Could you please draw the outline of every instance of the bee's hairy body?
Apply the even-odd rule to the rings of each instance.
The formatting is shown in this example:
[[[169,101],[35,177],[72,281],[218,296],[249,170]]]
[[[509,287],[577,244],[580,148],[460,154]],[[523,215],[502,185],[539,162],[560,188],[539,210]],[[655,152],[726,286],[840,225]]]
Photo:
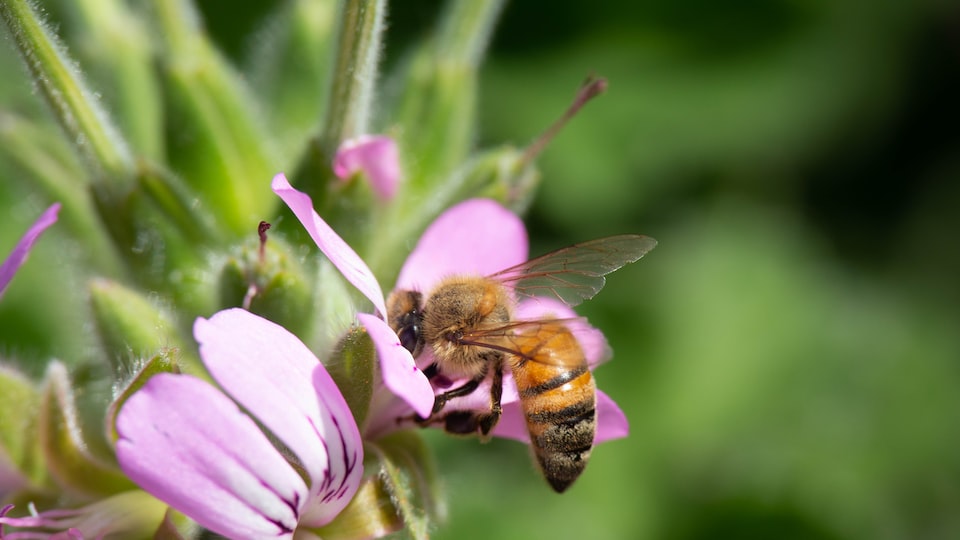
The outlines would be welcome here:
[[[423,295],[413,291],[396,291],[387,305],[391,320],[413,321],[419,330],[422,342],[409,349],[418,351],[425,346],[430,348],[436,362],[432,375],[470,379],[465,385],[438,395],[431,418],[421,419],[423,424],[442,423],[447,431],[459,434],[478,434],[483,438],[487,437],[501,416],[502,375],[505,367],[513,373],[537,463],[550,485],[558,492],[565,490],[583,471],[591,452],[596,426],[595,403],[595,386],[582,350],[570,330],[561,323],[547,322],[502,335],[496,339],[485,337],[482,344],[472,344],[473,336],[511,324],[513,299],[506,287],[494,280],[477,277],[455,277],[442,281],[428,297],[422,309],[416,307]],[[443,410],[448,400],[472,393],[488,376],[491,380],[490,412]],[[398,323],[395,327],[401,337],[405,329]],[[410,315],[415,309],[418,313],[413,320]]]

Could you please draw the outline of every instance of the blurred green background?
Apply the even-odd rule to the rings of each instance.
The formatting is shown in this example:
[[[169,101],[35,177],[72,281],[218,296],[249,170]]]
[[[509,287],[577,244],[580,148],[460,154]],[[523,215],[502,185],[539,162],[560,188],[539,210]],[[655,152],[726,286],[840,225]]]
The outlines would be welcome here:
[[[609,92],[587,106],[542,155],[543,183],[528,218],[534,254],[596,236],[635,232],[654,236],[661,244],[644,260],[611,276],[606,290],[580,310],[605,331],[616,356],[596,372],[599,385],[621,405],[631,422],[631,437],[598,446],[584,475],[570,491],[558,496],[537,476],[524,446],[504,440],[485,445],[428,432],[448,493],[448,520],[435,530],[435,538],[626,539],[768,538],[869,539],[960,538],[960,110],[960,7],[955,1],[733,1],[538,2],[519,0],[506,6],[481,77],[480,145],[526,144],[565,109],[583,78],[593,72],[609,79]],[[42,359],[91,344],[71,313],[81,309],[77,282],[59,279],[52,266],[83,247],[40,242],[32,267],[4,297],[0,317],[30,317],[37,293],[64,306],[59,315],[19,326],[42,329],[35,337],[16,335],[14,354]],[[238,59],[251,50],[250,34],[273,3],[224,8],[220,2],[204,1],[207,26],[228,53]],[[433,26],[441,1],[394,1],[387,36],[386,70],[400,63],[407,46]],[[7,219],[0,238],[9,246],[46,202],[23,186],[0,182],[0,204]],[[44,114],[6,44],[0,62],[4,108]],[[4,177],[23,173],[2,162]],[[64,330],[53,343],[47,338],[51,328]]]
[[[438,530],[437,538],[785,538],[960,538],[960,156],[960,6],[956,2],[758,1],[696,1],[584,2],[508,3],[481,78],[481,141],[526,143],[565,108],[580,81],[591,71],[609,78],[609,91],[583,110],[542,156],[543,183],[529,218],[535,254],[588,238],[626,232],[648,233],[661,243],[646,259],[611,276],[603,292],[579,310],[607,333],[615,358],[597,371],[598,385],[617,400],[631,421],[630,438],[598,446],[585,473],[568,493],[555,496],[538,477],[523,446],[503,440],[484,446],[431,433],[449,491],[450,523]],[[395,34],[429,25],[434,2],[394,7]]]

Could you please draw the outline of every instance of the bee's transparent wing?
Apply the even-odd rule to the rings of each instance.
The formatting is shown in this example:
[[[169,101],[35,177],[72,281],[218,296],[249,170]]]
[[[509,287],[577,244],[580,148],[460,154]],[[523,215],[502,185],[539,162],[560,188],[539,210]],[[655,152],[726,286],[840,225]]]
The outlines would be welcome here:
[[[481,347],[506,353],[534,362],[567,367],[571,364],[571,360],[578,362],[586,362],[583,358],[568,359],[562,355],[550,354],[541,354],[540,348],[543,341],[560,330],[577,336],[582,329],[589,327],[582,318],[567,318],[565,319],[550,319],[513,321],[492,327],[474,329],[464,334],[458,343],[462,345]]]
[[[572,245],[541,256],[489,276],[513,289],[518,297],[551,296],[570,306],[574,306],[594,296],[605,284],[605,276],[629,263],[635,262],[656,246],[656,239],[641,235],[617,235]]]

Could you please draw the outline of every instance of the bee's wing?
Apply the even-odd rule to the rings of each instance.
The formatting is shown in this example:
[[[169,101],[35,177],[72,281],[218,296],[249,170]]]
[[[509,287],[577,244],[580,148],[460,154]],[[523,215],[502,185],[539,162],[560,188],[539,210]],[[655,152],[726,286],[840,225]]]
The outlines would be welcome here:
[[[641,235],[619,235],[594,240],[577,244],[551,252],[489,276],[512,288],[518,297],[552,296],[570,306],[574,306],[594,296],[605,284],[605,275],[639,259],[657,245],[656,239]]]
[[[526,360],[560,366],[569,367],[570,361],[560,356],[539,354],[539,345],[544,337],[542,331],[545,327],[561,326],[568,332],[577,335],[580,330],[588,327],[583,318],[555,319],[529,320],[514,321],[493,327],[476,329],[464,334],[458,343],[462,345],[476,346],[495,350],[520,357]]]

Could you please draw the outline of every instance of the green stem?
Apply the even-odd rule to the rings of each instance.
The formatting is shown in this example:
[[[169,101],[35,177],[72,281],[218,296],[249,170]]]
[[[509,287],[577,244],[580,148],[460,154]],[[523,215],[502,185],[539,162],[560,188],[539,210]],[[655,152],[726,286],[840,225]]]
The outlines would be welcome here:
[[[384,0],[341,0],[339,7],[334,68],[326,113],[321,132],[321,149],[326,156],[333,156],[336,149],[343,140],[362,134],[366,131],[373,99],[381,41],[381,36],[386,8]]]
[[[133,161],[126,144],[107,116],[106,112],[97,106],[97,100],[87,87],[81,75],[52,31],[42,23],[28,0],[5,0],[0,3],[0,15],[13,37],[16,46],[41,93],[51,107],[57,119],[93,170],[93,177],[98,180],[106,179],[119,182],[127,178],[132,169]]]

